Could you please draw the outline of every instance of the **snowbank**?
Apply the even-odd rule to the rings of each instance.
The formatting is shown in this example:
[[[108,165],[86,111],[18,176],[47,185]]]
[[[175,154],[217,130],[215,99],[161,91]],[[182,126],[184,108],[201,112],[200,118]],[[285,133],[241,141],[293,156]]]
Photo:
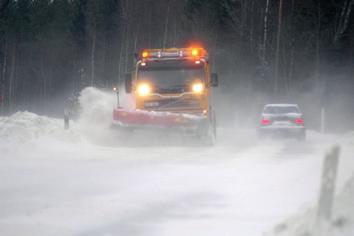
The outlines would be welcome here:
[[[112,120],[112,113],[113,109],[116,105],[116,95],[112,92],[104,91],[91,87],[89,87],[82,90],[79,99],[81,109],[79,119],[76,121],[70,121],[70,130],[64,130],[64,124],[63,119],[57,119],[39,115],[26,111],[22,112],[18,112],[10,116],[4,117],[0,117],[0,143],[2,147],[7,146],[5,147],[13,146],[17,144],[26,143],[40,139],[50,139],[58,141],[72,142],[76,142],[94,138],[95,139],[109,136],[107,133]]]
[[[81,108],[81,112],[79,120],[75,122],[71,122],[70,130],[64,130],[64,124],[63,119],[57,119],[38,115],[27,111],[21,112],[17,112],[10,116],[4,117],[0,117],[0,138],[1,142],[11,142],[20,143],[25,142],[43,137],[47,137],[72,140],[73,137],[78,137],[81,130],[79,129],[87,129],[108,127],[111,122],[112,116],[112,112],[115,102],[113,93],[106,92],[93,88],[86,88],[81,93],[79,100]]]
[[[19,112],[7,117],[0,117],[0,158],[22,156],[26,157],[28,154],[36,149],[50,148],[54,146],[60,147],[64,146],[59,143],[74,143],[81,142],[81,137],[74,129],[68,130],[64,130],[63,120],[51,118],[44,116],[40,116],[26,111],[24,112]]]
[[[350,143],[354,145],[354,132],[352,132],[349,134],[349,138],[348,139]]]
[[[30,140],[35,139],[41,136],[50,135],[60,135],[63,128],[63,121],[58,119],[49,118],[44,116],[39,116],[33,113],[25,111],[26,112],[17,112],[11,116],[5,117],[0,117],[0,138],[2,141],[9,140],[20,142],[24,142]]]
[[[330,228],[326,236],[345,236],[354,235],[354,174],[349,180],[344,187],[342,192],[335,197],[332,216],[332,220]],[[317,208],[313,207],[300,214],[293,217],[277,225],[272,232],[265,235],[270,236],[312,236],[312,235],[316,236],[313,232],[315,228],[314,224],[316,217]]]

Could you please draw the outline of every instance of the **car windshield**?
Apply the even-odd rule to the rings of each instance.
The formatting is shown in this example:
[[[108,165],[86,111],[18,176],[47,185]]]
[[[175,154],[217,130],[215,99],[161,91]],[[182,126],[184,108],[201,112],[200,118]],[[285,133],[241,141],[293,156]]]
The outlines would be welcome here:
[[[264,113],[267,114],[279,114],[296,113],[300,113],[299,109],[295,106],[268,106],[264,109]]]
[[[149,64],[148,62],[146,66],[140,66],[138,73],[138,80],[146,82],[150,84],[153,88],[154,92],[161,93],[167,93],[174,92],[178,93],[183,92],[188,92],[190,89],[192,83],[197,82],[203,82],[205,75],[204,68],[202,64],[198,64],[187,62],[156,62]]]

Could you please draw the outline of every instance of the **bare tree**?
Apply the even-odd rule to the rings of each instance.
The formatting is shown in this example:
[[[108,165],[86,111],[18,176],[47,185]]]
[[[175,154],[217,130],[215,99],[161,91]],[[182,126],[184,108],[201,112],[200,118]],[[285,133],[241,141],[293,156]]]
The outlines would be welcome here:
[[[276,42],[275,62],[275,69],[274,82],[274,95],[278,95],[279,89],[279,74],[280,52],[280,47],[282,30],[282,26],[283,8],[283,0],[279,0],[278,19],[277,35]]]
[[[336,31],[334,37],[334,43],[337,44],[339,40],[345,32],[347,30],[348,26],[349,19],[351,14],[352,8],[354,4],[354,0],[345,0],[342,7],[341,12],[339,19],[337,23]]]
[[[266,3],[264,16],[263,23],[263,35],[262,52],[262,63],[265,64],[266,64],[267,43],[268,35],[268,24],[269,6],[269,0],[267,0]]]
[[[168,34],[168,27],[169,23],[170,11],[170,4],[171,0],[168,0],[166,12],[165,23],[164,33],[163,44],[163,48],[166,48],[167,44]]]
[[[6,87],[5,85],[7,69],[8,53],[8,43],[6,39],[5,38],[4,47],[4,55],[2,68],[0,84],[0,114],[4,111],[5,103],[5,91]]]
[[[8,102],[9,108],[11,111],[13,104],[14,106],[15,92],[15,79],[16,73],[17,55],[17,46],[15,42],[12,47],[11,64],[10,74],[9,78],[8,93]]]
[[[10,1],[11,0],[0,0],[0,14],[4,9],[5,11],[5,9],[8,5]]]

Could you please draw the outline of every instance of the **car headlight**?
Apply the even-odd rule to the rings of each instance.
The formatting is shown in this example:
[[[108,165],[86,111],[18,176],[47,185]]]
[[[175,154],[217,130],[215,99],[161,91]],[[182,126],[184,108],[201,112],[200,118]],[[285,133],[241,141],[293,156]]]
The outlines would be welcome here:
[[[198,93],[202,93],[204,89],[204,85],[201,83],[196,83],[192,85],[192,88],[193,92]]]
[[[140,96],[145,96],[151,93],[151,88],[148,84],[142,83],[144,84],[139,84],[137,88],[137,91]]]

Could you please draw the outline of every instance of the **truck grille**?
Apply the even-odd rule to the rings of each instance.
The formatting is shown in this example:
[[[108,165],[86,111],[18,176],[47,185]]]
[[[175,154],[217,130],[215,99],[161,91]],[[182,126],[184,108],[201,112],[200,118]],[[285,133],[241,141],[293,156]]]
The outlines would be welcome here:
[[[199,108],[201,105],[199,101],[195,99],[186,99],[174,98],[170,98],[172,99],[153,100],[149,100],[144,102],[144,108],[149,110],[154,109],[160,109],[179,108]]]

